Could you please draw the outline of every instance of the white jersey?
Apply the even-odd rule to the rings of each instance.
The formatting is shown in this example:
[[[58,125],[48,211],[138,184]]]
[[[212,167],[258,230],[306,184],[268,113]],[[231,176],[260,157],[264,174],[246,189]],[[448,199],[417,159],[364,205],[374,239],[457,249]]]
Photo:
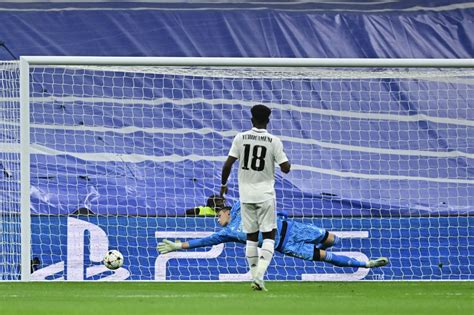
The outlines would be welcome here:
[[[236,157],[239,161],[238,177],[240,200],[243,203],[257,203],[265,201],[275,197],[275,191],[274,187],[275,179],[274,175],[275,169],[275,164],[280,164],[289,160],[283,150],[283,146],[280,139],[263,129],[252,128],[251,130],[237,134],[233,141],[229,156]]]

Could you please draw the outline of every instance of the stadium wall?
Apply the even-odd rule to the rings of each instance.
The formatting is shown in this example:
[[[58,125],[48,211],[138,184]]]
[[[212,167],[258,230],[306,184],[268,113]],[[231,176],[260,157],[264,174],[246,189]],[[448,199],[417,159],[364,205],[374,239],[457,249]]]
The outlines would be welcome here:
[[[164,1],[149,2],[133,1],[96,1],[89,3],[85,1],[43,2],[0,2],[0,39],[15,56],[26,55],[113,56],[267,57],[376,58],[470,58],[474,55],[472,23],[474,16],[473,2],[464,0],[443,0],[429,1],[415,0],[403,1],[392,1],[322,2],[316,1],[293,2],[287,1],[269,3],[248,1],[230,4],[226,1],[196,2],[191,5],[188,1],[168,3]],[[0,48],[0,59],[12,59],[8,51]]]

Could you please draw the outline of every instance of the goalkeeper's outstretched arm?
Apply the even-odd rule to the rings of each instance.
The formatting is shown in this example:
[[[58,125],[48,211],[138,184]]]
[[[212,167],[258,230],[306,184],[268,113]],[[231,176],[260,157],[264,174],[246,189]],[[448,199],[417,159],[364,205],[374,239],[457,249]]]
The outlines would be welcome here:
[[[216,245],[227,242],[244,242],[237,237],[230,235],[225,229],[204,238],[195,239],[188,241],[184,242],[176,241],[172,241],[164,239],[162,242],[158,243],[157,247],[160,254],[165,254],[174,251],[203,247]]]

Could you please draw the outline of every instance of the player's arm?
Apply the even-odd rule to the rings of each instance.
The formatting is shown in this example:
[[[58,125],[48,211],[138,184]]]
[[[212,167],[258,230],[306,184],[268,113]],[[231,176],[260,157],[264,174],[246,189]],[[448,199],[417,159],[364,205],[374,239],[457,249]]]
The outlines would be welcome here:
[[[196,248],[217,245],[225,242],[240,241],[232,236],[225,231],[226,230],[222,230],[209,236],[204,238],[194,239],[186,242],[172,241],[166,239],[159,243],[157,247],[160,254],[165,254],[174,251]]]
[[[278,139],[275,143],[275,159],[276,163],[280,166],[281,171],[286,174],[290,172],[291,166],[291,165],[283,149],[283,145],[280,139]]]
[[[227,185],[228,183],[228,179],[230,175],[232,168],[232,167],[235,162],[235,161],[239,159],[239,149],[241,141],[241,135],[239,134],[234,137],[227,159],[224,164],[222,169],[221,180],[220,196],[223,197],[224,194],[227,193],[228,189]]]
[[[220,195],[223,196],[228,190],[228,179],[230,175],[232,168],[233,165],[237,159],[237,158],[230,156],[229,155],[222,169],[221,180],[221,184]]]

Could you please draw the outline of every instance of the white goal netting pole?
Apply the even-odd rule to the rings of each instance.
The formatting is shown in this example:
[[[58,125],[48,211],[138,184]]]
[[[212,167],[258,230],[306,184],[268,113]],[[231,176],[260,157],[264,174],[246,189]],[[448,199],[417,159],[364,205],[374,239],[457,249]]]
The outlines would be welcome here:
[[[29,267],[29,242],[30,232],[28,224],[29,216],[29,203],[23,204],[28,197],[21,194],[21,190],[28,191],[27,187],[22,184],[28,183],[28,173],[21,169],[29,165],[28,158],[28,150],[22,150],[22,145],[28,145],[28,141],[21,141],[22,131],[20,121],[23,119],[28,132],[29,116],[22,116],[20,108],[20,72],[18,62],[7,62],[0,62],[0,165],[1,169],[0,176],[0,280],[28,280],[30,272]],[[21,209],[26,209],[25,213]]]
[[[30,192],[30,98],[30,72],[29,65],[25,60],[21,60],[20,65],[20,131],[21,157],[20,161],[21,169],[20,183],[21,189],[21,198],[20,202],[21,208],[21,277],[22,281],[26,281],[30,280],[31,270],[31,215]]]

